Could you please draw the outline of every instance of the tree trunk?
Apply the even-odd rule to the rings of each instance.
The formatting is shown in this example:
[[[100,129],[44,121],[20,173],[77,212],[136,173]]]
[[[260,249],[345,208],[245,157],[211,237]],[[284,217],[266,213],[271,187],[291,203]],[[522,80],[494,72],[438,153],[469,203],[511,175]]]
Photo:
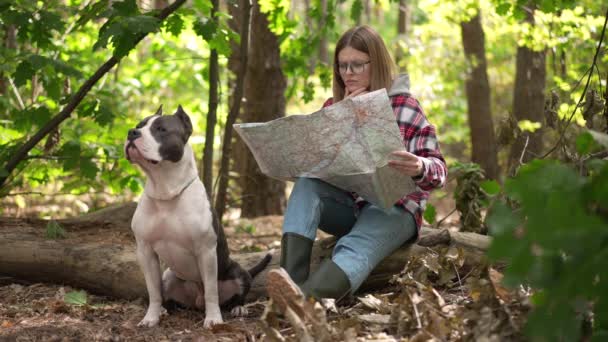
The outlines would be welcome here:
[[[0,218],[0,274],[24,281],[43,282],[66,284],[84,289],[91,292],[112,297],[130,299],[147,297],[145,282],[136,259],[135,250],[135,242],[117,244],[98,242],[84,242],[73,239],[51,240],[44,237],[41,233],[48,222],[43,220],[25,220]],[[399,273],[410,258],[427,254],[432,246],[443,245],[454,246],[464,254],[464,268],[475,267],[485,260],[484,253],[491,241],[489,237],[472,233],[450,233],[446,230],[440,231],[435,229],[423,228],[422,237],[418,244],[403,246],[380,263],[364,283],[362,289],[383,288],[393,275]],[[114,220],[110,214],[118,210],[125,213],[133,209],[131,204],[126,207],[118,207],[107,211],[96,219],[92,217],[84,217],[80,224],[78,220],[60,221],[67,231],[82,229],[81,224],[88,225],[95,224],[99,225],[114,224],[124,225],[125,230],[129,229],[129,221]],[[278,267],[280,251],[276,251],[269,267],[254,279],[248,300],[253,301],[266,295],[265,286],[267,270]],[[322,259],[330,257],[336,238],[328,238],[315,242],[312,253],[311,270],[316,269]],[[258,263],[268,253],[262,252],[241,254],[233,254],[232,258],[247,269]],[[106,217],[109,221],[105,221],[101,217]]]
[[[260,12],[259,6],[257,2],[253,5],[251,29],[251,46],[249,52],[248,69],[245,84],[245,96],[247,105],[244,109],[243,122],[264,122],[285,116],[285,97],[286,81],[281,69],[279,45],[277,37],[269,30],[266,16]],[[251,152],[247,150],[243,162],[245,168],[241,176],[243,180],[241,211],[241,217],[253,217],[277,214],[282,214],[285,204],[285,182],[275,180],[263,174],[259,168]]]
[[[461,22],[462,40],[467,63],[466,91],[468,108],[468,116],[472,148],[472,161],[480,165],[485,171],[486,177],[490,179],[498,179],[499,175],[496,142],[491,110],[490,93],[490,88],[487,73],[487,64],[485,54],[484,32],[481,22],[481,15],[478,9],[478,14],[467,22]]]
[[[527,120],[544,124],[544,92],[546,77],[546,64],[545,62],[546,50],[540,51],[535,51],[525,46],[520,46],[517,51],[516,64],[516,73],[513,104],[513,113],[517,121]],[[524,163],[540,155],[543,147],[542,138],[543,129],[542,127],[534,132],[524,132],[515,142],[511,147],[509,159],[509,168],[511,174],[515,168],[519,166],[520,160]],[[534,24],[534,14],[529,12],[526,21],[532,25]]]
[[[249,42],[250,38],[249,32],[250,28],[251,9],[252,5],[250,0],[242,0],[241,5],[242,11],[240,35],[240,50],[239,71],[236,78],[233,97],[225,128],[222,150],[222,156],[219,174],[219,184],[215,204],[215,210],[217,213],[217,219],[221,222],[226,205],[232,144],[233,123],[235,123],[240,111],[244,85],[247,71]]]
[[[245,184],[243,175],[246,173],[246,153],[248,153],[247,147],[241,139],[237,138],[233,140],[232,163],[232,168],[238,176],[236,179],[236,189],[233,189],[229,195],[229,201],[234,206],[241,206],[236,202],[234,194],[240,195]],[[233,41],[230,43],[231,47],[231,53],[228,59],[227,67],[230,71],[228,81],[230,88],[234,88],[235,78],[234,76],[239,73],[241,61],[241,57],[240,45]],[[231,29],[239,34],[242,27],[241,23],[243,19],[242,9],[237,5],[228,4],[228,11],[232,18],[228,22]],[[244,111],[241,107],[241,112],[237,121],[242,122],[242,112]],[[233,95],[229,95],[229,101],[231,104]]]
[[[399,0],[399,12],[398,20],[397,24],[398,24],[397,30],[398,34],[397,38],[395,56],[395,61],[399,69],[405,72],[407,71],[407,66],[405,60],[405,54],[404,47],[407,43],[407,38],[408,30],[410,25],[411,17],[411,7],[408,0]]]
[[[219,61],[217,49],[211,49],[209,60],[209,98],[206,128],[205,143],[202,161],[202,181],[205,187],[209,199],[213,199],[213,157],[215,133],[215,128],[217,121],[217,109],[219,101],[218,97],[219,75]],[[211,12],[212,20],[217,23],[216,13],[219,9],[219,0],[212,0],[212,10]]]
[[[322,34],[320,38],[319,45],[318,60],[328,66],[331,66],[331,62],[329,54],[328,45],[328,34]],[[327,24],[326,19],[328,10],[327,9],[327,0],[320,0],[321,12],[322,18],[319,24],[319,31],[326,27]]]
[[[11,50],[17,53],[16,34],[16,30],[15,25],[9,24],[4,26],[5,30],[3,40],[3,44],[6,49]],[[7,97],[9,96],[9,90],[8,81],[4,75],[3,71],[0,75],[0,94]]]

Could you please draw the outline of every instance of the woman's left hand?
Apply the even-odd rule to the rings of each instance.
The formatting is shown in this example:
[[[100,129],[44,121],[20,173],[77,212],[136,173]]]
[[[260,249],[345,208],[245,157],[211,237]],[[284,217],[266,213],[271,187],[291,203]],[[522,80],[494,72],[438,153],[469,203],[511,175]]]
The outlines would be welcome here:
[[[413,177],[421,176],[424,170],[424,166],[421,158],[416,155],[411,153],[404,150],[398,150],[391,153],[392,159],[390,159],[388,164],[395,169],[405,175]]]

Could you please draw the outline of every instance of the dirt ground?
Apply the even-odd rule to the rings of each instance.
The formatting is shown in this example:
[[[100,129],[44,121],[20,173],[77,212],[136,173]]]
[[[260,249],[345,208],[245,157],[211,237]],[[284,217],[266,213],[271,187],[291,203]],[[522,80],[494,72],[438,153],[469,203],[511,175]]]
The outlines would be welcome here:
[[[177,310],[162,317],[160,326],[150,329],[137,328],[137,323],[143,318],[147,304],[145,300],[129,301],[113,299],[87,294],[86,303],[71,304],[65,300],[67,294],[82,290],[58,284],[24,284],[20,280],[0,276],[0,341],[257,341],[261,333],[257,323],[265,307],[265,302],[248,303],[247,308],[249,312],[246,317],[232,318],[229,313],[223,313],[226,323],[210,329],[203,329],[204,313],[192,310]],[[261,217],[255,221],[241,220],[232,222],[225,229],[232,253],[267,250],[280,244],[280,232],[281,216]],[[116,244],[135,244],[131,231],[86,228],[68,232],[70,241],[79,242],[106,242]]]
[[[428,258],[404,262],[404,271],[383,288],[370,293],[358,293],[317,318],[323,322],[325,334],[335,341],[457,341],[480,340],[490,341],[519,340],[522,323],[522,314],[529,308],[525,303],[528,294],[504,290],[497,282],[480,281],[479,270],[471,270],[459,275],[454,263],[444,269],[445,262],[440,253],[431,252]],[[151,329],[136,327],[145,312],[147,304],[144,300],[128,301],[102,297],[60,284],[24,283],[20,280],[0,275],[0,341],[248,341],[269,340],[263,327],[273,326],[279,334],[288,340],[294,340],[298,330],[285,317],[263,316],[268,301],[260,301],[247,304],[248,313],[245,317],[235,318],[224,312],[225,323],[209,329],[203,328],[204,313],[191,310],[177,310],[163,316],[159,326]],[[268,216],[252,220],[232,219],[224,226],[232,253],[268,250],[280,246],[282,216]],[[131,232],[85,229],[70,233],[70,239],[77,241],[100,241],[131,244],[134,240]],[[439,219],[451,211],[453,203],[447,193],[438,193],[431,202],[437,209]],[[454,226],[458,219],[456,213],[443,222],[443,226]],[[75,293],[82,295],[76,300],[72,299]],[[313,330],[312,335],[321,336]]]

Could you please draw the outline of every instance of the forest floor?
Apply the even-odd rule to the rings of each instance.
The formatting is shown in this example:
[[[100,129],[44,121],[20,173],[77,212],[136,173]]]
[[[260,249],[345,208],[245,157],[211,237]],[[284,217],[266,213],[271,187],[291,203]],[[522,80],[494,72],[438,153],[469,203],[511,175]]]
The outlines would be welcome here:
[[[267,326],[274,326],[279,334],[288,340],[294,340],[304,329],[315,342],[324,336],[334,341],[493,341],[520,340],[525,313],[529,310],[529,293],[525,289],[507,290],[500,285],[501,273],[496,269],[482,266],[459,273],[459,259],[430,250],[428,256],[406,262],[403,271],[384,287],[372,292],[358,293],[328,310],[307,310],[308,319],[300,327],[292,325],[288,319],[271,314],[263,315],[269,301],[263,300],[247,304],[249,313],[246,317],[234,318],[224,312],[225,323],[209,329],[203,328],[204,313],[191,310],[178,310],[162,317],[159,326],[152,328],[141,328],[136,325],[144,315],[147,304],[144,300],[129,301],[112,299],[84,293],[65,285],[36,283],[28,284],[0,275],[0,341],[256,341],[266,338]],[[232,219],[224,226],[232,253],[266,250],[280,246],[282,216],[268,216],[255,219]],[[116,231],[85,229],[70,236],[77,241],[99,241],[127,244],[135,244],[131,231]],[[453,209],[453,202],[447,196],[434,202],[439,218]],[[453,215],[442,224],[453,227],[457,222],[457,215]]]

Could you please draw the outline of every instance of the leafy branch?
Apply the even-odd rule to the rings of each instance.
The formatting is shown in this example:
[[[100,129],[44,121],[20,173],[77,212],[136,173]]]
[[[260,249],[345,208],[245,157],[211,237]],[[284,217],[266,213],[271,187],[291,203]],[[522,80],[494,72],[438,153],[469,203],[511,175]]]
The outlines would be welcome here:
[[[565,125],[560,135],[558,140],[552,148],[539,159],[544,159],[556,150],[560,145],[564,139],[565,133],[571,122],[577,110],[582,107],[581,104],[585,97],[593,74],[594,69],[597,65],[597,60],[601,50],[602,45],[605,35],[606,28],[608,23],[608,9],[605,15],[605,19],[602,30],[594,56],[592,63],[587,72],[588,75],[584,90],[582,92],[577,104],[574,108]]]
[[[55,129],[64,121],[70,117],[72,113],[81,102],[96,83],[120,61],[126,54],[121,51],[116,51],[114,55],[103,64],[97,70],[80,88],[77,93],[73,96],[65,107],[26,142],[12,154],[3,168],[0,168],[0,188],[2,188],[10,175],[21,162],[26,158],[28,154],[41,140]],[[171,14],[184,4],[187,0],[178,0],[168,6],[154,17],[160,22],[164,20]],[[138,35],[133,39],[129,50],[136,46],[149,32],[138,33]],[[125,43],[122,39],[120,44]],[[122,48],[126,45],[120,45]]]

